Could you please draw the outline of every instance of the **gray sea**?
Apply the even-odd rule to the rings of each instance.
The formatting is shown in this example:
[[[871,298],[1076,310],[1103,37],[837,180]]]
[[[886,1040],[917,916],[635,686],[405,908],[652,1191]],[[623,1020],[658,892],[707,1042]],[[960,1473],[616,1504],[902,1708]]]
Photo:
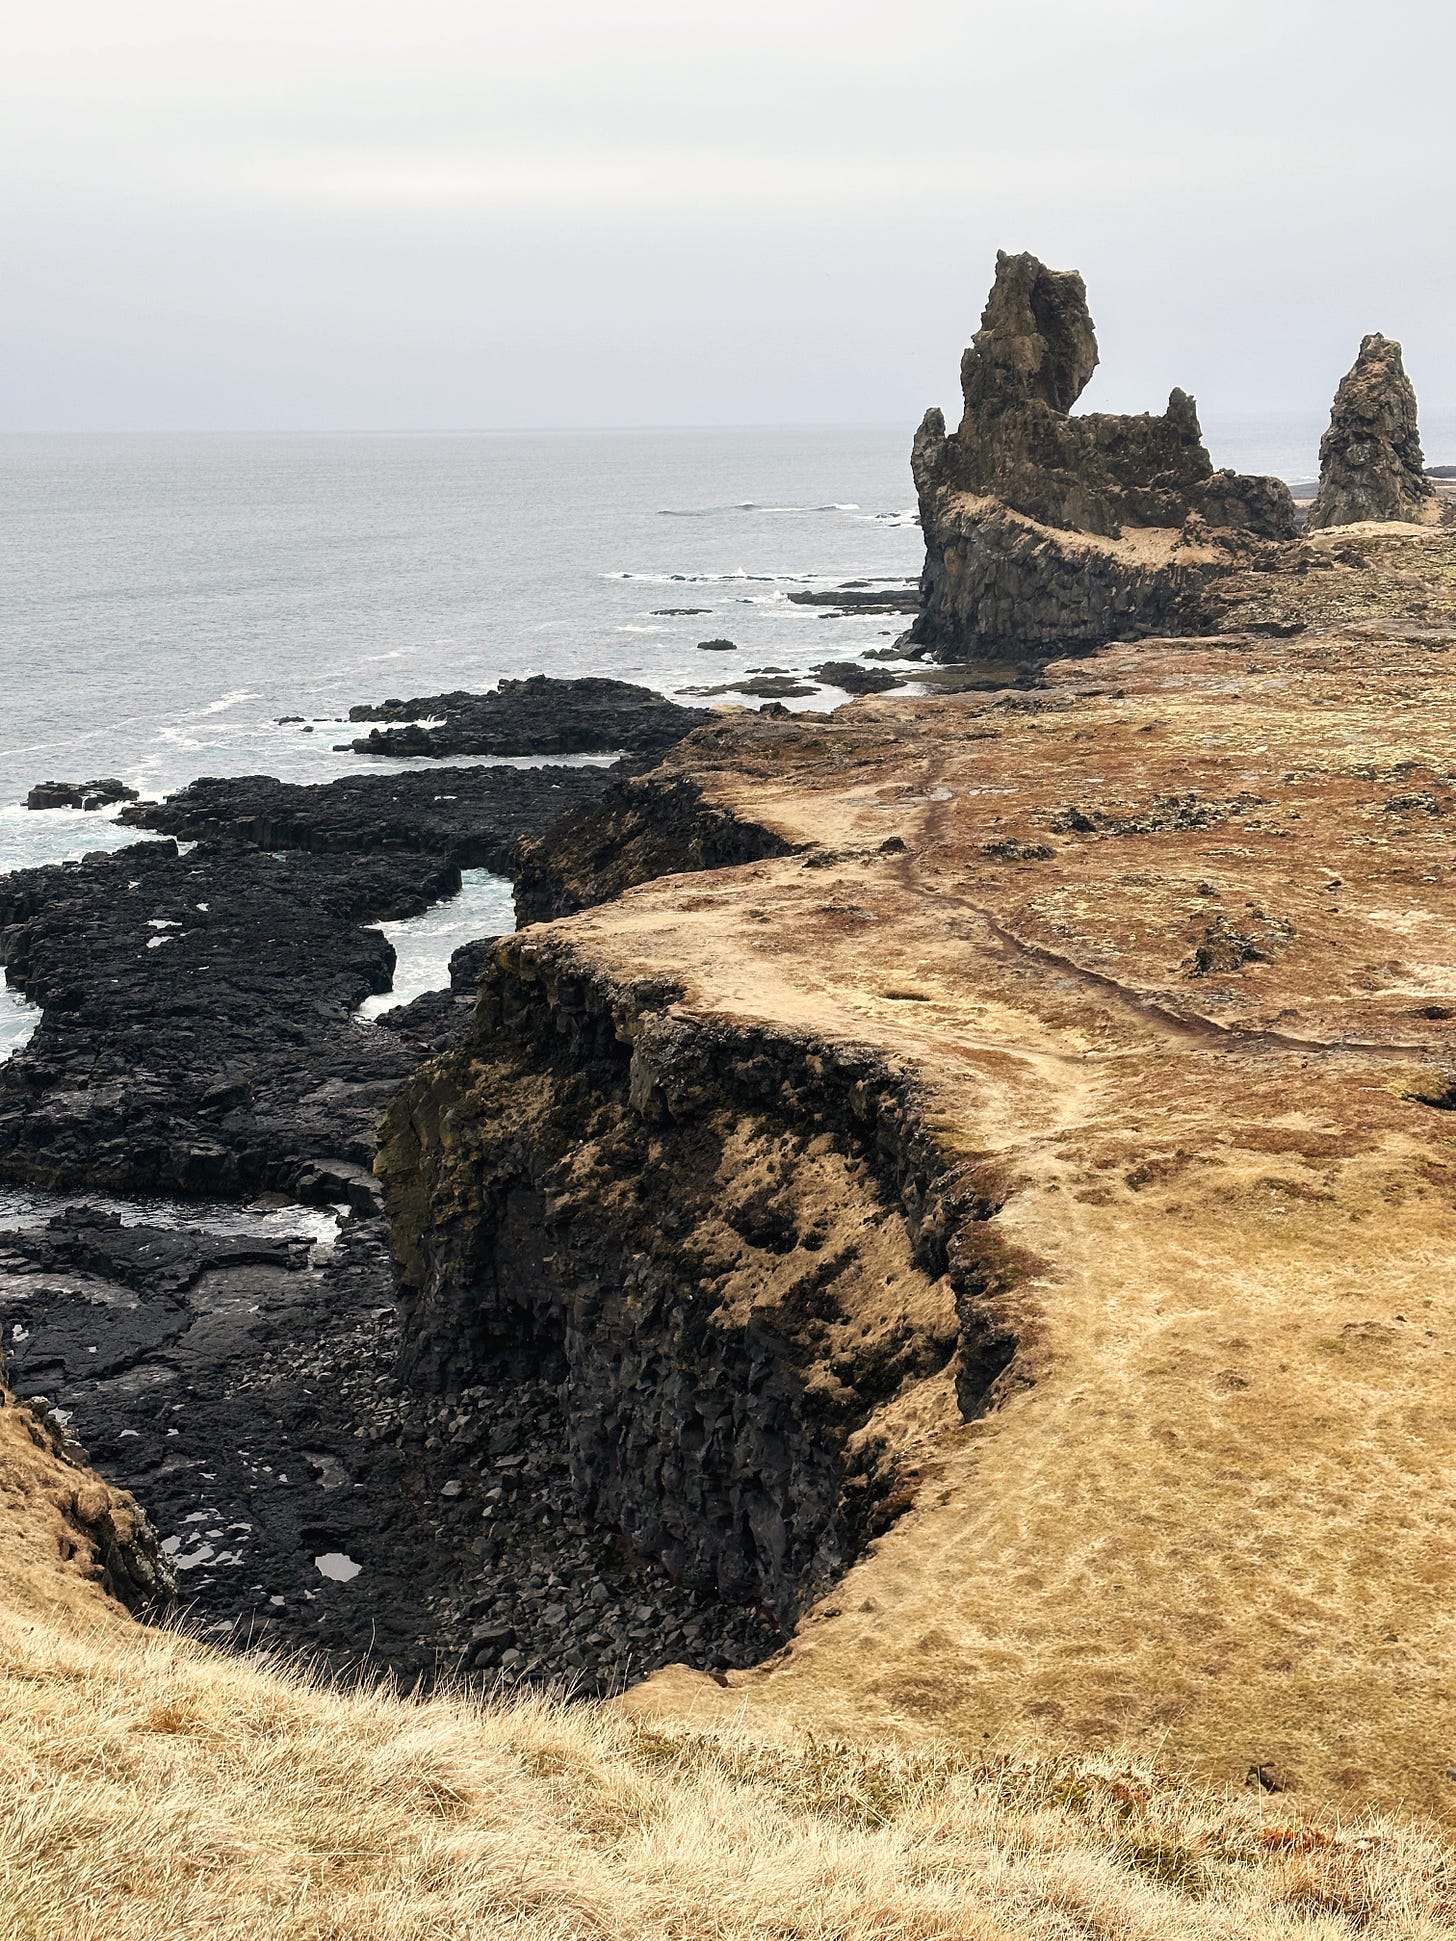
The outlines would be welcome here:
[[[374,760],[335,752],[352,702],[490,686],[503,675],[607,673],[673,693],[767,664],[801,667],[894,634],[893,617],[833,622],[786,599],[789,591],[855,578],[905,578],[920,566],[904,435],[893,430],[642,432],[638,433],[8,438],[0,442],[0,650],[6,702],[0,738],[0,862],[15,865],[106,840],[103,817],[27,812],[15,806],[35,779],[117,775],[151,796],[203,774],[267,772],[298,780],[325,779]],[[731,637],[739,654],[700,653],[698,640]]]
[[[614,431],[2,437],[0,457],[0,871],[135,840],[103,813],[25,811],[20,801],[34,781],[115,775],[152,797],[203,774],[265,773],[317,781],[380,762],[340,751],[351,703],[491,686],[500,676],[610,674],[677,695],[766,666],[796,673],[895,638],[898,616],[833,617],[789,600],[793,590],[913,577],[922,559],[908,466],[909,427]],[[401,929],[398,997],[437,982],[451,943],[509,923],[503,884],[474,871],[462,898]],[[1214,461],[1304,482],[1314,475],[1321,420],[1313,415],[1210,422]],[[1456,411],[1425,416],[1429,462],[1456,463]],[[23,1007],[0,997],[0,1040],[28,1030]],[[833,707],[846,697],[827,686],[798,706]],[[737,654],[701,652],[700,640],[731,638]]]

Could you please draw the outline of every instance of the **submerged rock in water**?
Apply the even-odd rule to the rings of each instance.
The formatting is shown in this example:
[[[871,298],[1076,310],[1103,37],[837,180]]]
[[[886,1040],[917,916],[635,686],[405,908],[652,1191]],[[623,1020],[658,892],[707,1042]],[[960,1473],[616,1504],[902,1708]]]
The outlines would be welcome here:
[[[484,695],[465,691],[355,706],[348,718],[407,724],[369,733],[351,744],[356,752],[410,756],[498,755],[505,756],[616,752],[656,757],[705,719],[706,711],[682,707],[643,687],[597,676],[568,680],[540,676],[504,681]]]
[[[1329,426],[1320,443],[1320,486],[1307,518],[1311,530],[1366,521],[1435,523],[1440,519],[1441,503],[1426,474],[1418,430],[1416,394],[1404,369],[1400,344],[1374,332],[1363,339],[1356,362],[1338,385]]]
[[[1260,540],[1291,540],[1296,530],[1292,498],[1282,481],[1215,470],[1203,443],[1193,399],[1175,389],[1163,415],[1071,414],[1099,359],[1081,275],[1049,270],[1035,256],[1002,254],[979,332],[962,359],[963,414],[950,435],[939,410],[928,411],[913,442],[912,461],[926,543],[920,611],[910,637],[943,659],[964,659],[989,650],[1044,648],[1207,625],[1205,583],[1237,554]]]
[[[787,598],[792,604],[827,608],[842,613],[891,613],[916,612],[919,603],[916,582],[908,582],[873,586],[848,584],[833,588],[789,591]]]
[[[712,697],[729,694],[741,694],[770,699],[808,698],[819,691],[814,685],[791,675],[776,673],[762,673],[747,676],[740,680],[706,686],[682,688],[679,692],[705,697]]]

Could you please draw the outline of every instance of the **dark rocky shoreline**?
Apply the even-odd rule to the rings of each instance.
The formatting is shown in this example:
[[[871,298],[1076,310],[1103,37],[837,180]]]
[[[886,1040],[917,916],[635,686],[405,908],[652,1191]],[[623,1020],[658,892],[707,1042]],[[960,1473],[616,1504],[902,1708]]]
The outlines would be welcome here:
[[[61,1408],[101,1475],[136,1492],[166,1539],[186,1624],[213,1640],[308,1648],[337,1669],[369,1663],[411,1683],[466,1671],[514,1680],[568,1679],[587,1691],[609,1691],[685,1654],[725,1665],[757,1662],[778,1638],[754,1612],[692,1595],[582,1519],[569,1481],[561,1397],[548,1384],[488,1377],[450,1398],[413,1393],[398,1380],[399,1326],[382,1222],[347,1220],[334,1247],[120,1225],[78,1208],[40,1229],[0,1234],[0,1299],[13,1383]]]
[[[0,1069],[0,1177],[63,1191],[92,1186],[125,1193],[243,1195],[271,1190],[318,1202],[368,1195],[374,1120],[414,1062],[395,1038],[359,1028],[352,1015],[366,996],[388,990],[395,952],[373,923],[416,915],[460,887],[459,869],[440,858],[405,854],[320,857],[206,843],[184,854],[171,842],[145,842],[116,852],[0,878],[0,942],[11,981],[44,1010],[30,1041]]]
[[[438,856],[462,868],[482,867],[509,875],[520,838],[540,834],[564,811],[597,798],[615,777],[609,767],[475,766],[398,773],[351,775],[323,784],[285,783],[265,775],[223,779],[201,778],[159,803],[138,803],[120,812],[118,822],[190,841],[225,839],[269,850],[305,850],[320,854],[412,851]]]
[[[471,767],[351,776],[320,785],[287,784],[266,776],[198,780],[161,803],[134,803],[118,819],[198,846],[153,842],[0,878],[0,948],[12,983],[45,1009],[30,1043],[0,1070],[0,1176],[67,1191],[94,1185],[131,1193],[234,1194],[273,1190],[314,1201],[373,1203],[369,1174],[376,1118],[421,1056],[416,1018],[394,1018],[395,1030],[360,1030],[353,1015],[364,998],[389,990],[395,952],[372,924],[412,917],[459,890],[461,868],[513,869],[519,844],[601,796],[618,778],[608,767]],[[546,708],[537,739],[558,739],[558,722]]]
[[[349,719],[404,724],[374,731],[350,744],[357,753],[403,756],[506,756],[614,752],[655,759],[708,717],[705,710],[685,708],[634,684],[601,677],[562,680],[537,675],[523,680],[505,680],[485,695],[458,692],[352,707]]]
[[[0,949],[12,982],[43,1007],[33,1039],[0,1068],[0,1177],[70,1194],[269,1196],[347,1207],[336,1244],[126,1224],[83,1204],[0,1236],[0,1319],[10,1384],[55,1405],[106,1480],[132,1489],[168,1542],[184,1622],[215,1640],[309,1649],[337,1668],[368,1665],[414,1683],[446,1672],[607,1692],[668,1661],[722,1668],[759,1662],[782,1638],[763,1613],[688,1590],[582,1513],[561,1389],[502,1360],[456,1392],[405,1383],[395,1279],[371,1170],[377,1119],[404,1080],[468,1026],[489,939],[455,952],[449,983],[361,1028],[354,1015],[363,997],[388,990],[395,953],[374,925],[414,916],[458,889],[462,866],[521,874],[555,823],[590,818],[598,799],[705,717],[619,683],[506,683],[501,695],[394,704],[356,716],[440,706],[454,753],[629,751],[611,767],[476,767],[360,775],[310,787],[259,777],[198,780],[166,801],[128,807],[125,822],[177,838],[0,877]],[[703,863],[717,855],[710,817],[696,836]]]

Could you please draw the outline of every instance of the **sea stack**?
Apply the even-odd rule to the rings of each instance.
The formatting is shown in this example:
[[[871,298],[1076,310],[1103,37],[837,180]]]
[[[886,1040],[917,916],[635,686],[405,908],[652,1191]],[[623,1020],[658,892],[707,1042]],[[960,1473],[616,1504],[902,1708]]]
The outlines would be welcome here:
[[[913,443],[912,464],[927,548],[919,611],[911,636],[937,659],[950,661],[1009,651],[1038,656],[1053,648],[1208,625],[1203,594],[1208,580],[1251,545],[1295,537],[1294,503],[1282,481],[1215,470],[1202,440],[1194,401],[1175,388],[1163,415],[1070,414],[1099,362],[1096,338],[1081,274],[1047,269],[1034,255],[1001,253],[980,329],[961,360],[963,414],[950,436],[939,409],[928,410]]]
[[[1425,471],[1418,429],[1416,394],[1404,370],[1400,343],[1375,332],[1364,337],[1356,362],[1342,380],[1335,395],[1330,424],[1321,442],[1319,490],[1307,518],[1312,531],[1364,521],[1437,523],[1441,515],[1440,500]]]

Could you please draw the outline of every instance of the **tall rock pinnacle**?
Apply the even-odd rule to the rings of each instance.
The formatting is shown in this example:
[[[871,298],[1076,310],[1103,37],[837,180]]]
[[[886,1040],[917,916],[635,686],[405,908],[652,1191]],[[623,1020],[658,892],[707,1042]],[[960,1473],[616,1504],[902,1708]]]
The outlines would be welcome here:
[[[1296,535],[1292,499],[1281,482],[1215,470],[1203,442],[1194,401],[1175,389],[1163,415],[1071,414],[1099,359],[1082,276],[1049,269],[1031,254],[1001,254],[979,331],[961,360],[962,416],[949,436],[940,410],[928,411],[914,439],[912,462],[927,550],[915,639],[943,659],[1087,643],[1202,624],[1199,587],[1234,549]],[[1225,535],[1226,545],[1209,547],[1209,532]]]
[[[1338,386],[1328,429],[1320,444],[1320,487],[1307,519],[1310,530],[1365,521],[1431,523],[1439,514],[1438,495],[1425,473],[1417,422],[1416,393],[1404,370],[1400,344],[1374,332],[1363,339],[1357,361]]]

